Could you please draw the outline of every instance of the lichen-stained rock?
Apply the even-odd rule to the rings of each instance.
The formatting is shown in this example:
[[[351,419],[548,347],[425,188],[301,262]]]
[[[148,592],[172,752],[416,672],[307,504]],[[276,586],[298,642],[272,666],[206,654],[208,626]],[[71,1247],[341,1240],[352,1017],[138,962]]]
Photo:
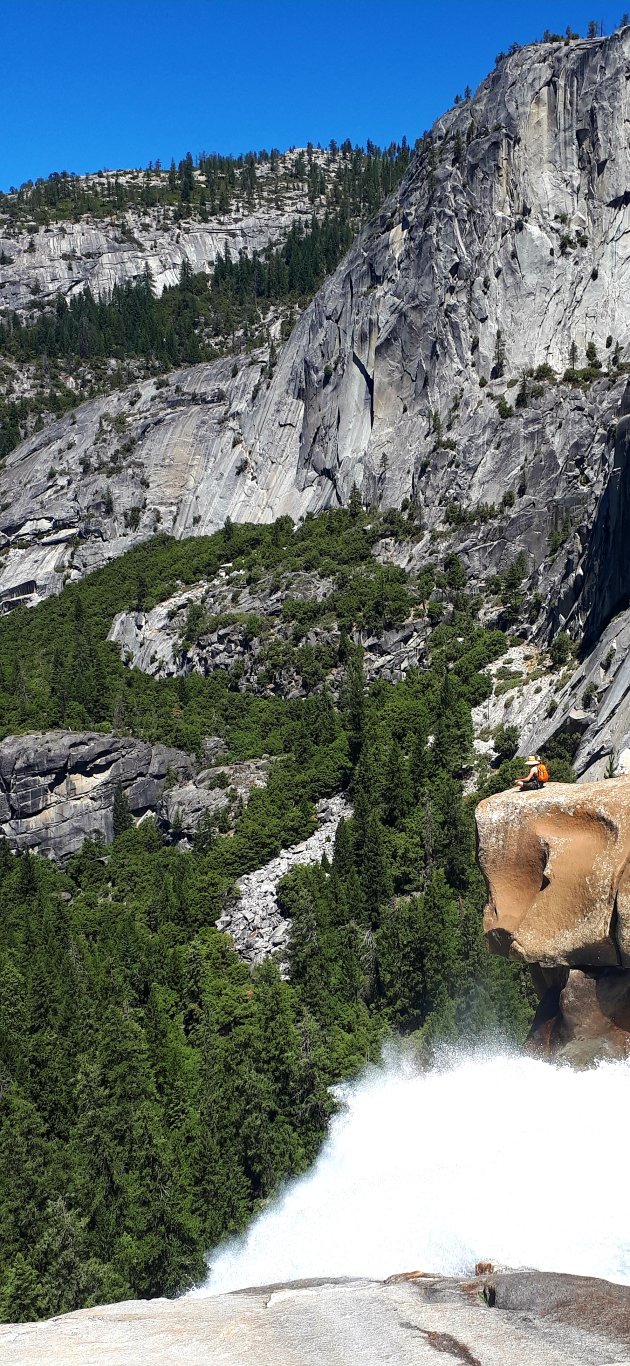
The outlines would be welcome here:
[[[511,789],[481,801],[476,812],[480,863],[488,883],[489,899],[484,916],[484,930],[491,950],[534,964],[625,968],[630,966],[630,778],[624,777],[604,782],[575,785],[550,782],[543,791],[521,793]]]

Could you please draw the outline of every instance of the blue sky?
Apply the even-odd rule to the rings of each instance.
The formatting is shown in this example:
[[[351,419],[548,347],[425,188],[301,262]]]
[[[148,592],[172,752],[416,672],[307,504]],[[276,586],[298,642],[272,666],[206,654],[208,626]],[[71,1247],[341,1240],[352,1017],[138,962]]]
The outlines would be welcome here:
[[[493,64],[496,53],[514,40],[525,42],[549,29],[563,32],[569,22],[581,34],[593,17],[609,32],[619,22],[624,4],[575,0],[568,4],[535,0],[513,7],[499,0],[291,0],[13,0],[0,0],[0,189],[62,169],[77,171],[144,165],[159,157],[163,162],[205,149],[232,152],[351,138],[353,142],[415,139],[468,83],[474,88]]]

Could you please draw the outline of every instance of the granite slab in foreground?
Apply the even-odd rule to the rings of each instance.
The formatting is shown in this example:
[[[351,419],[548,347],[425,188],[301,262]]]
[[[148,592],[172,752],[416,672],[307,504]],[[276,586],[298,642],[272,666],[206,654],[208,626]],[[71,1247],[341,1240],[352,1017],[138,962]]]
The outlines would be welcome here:
[[[437,1366],[454,1362],[475,1366],[630,1366],[630,1288],[600,1280],[536,1272],[507,1272],[464,1280],[439,1278],[412,1273],[386,1281],[306,1281],[256,1288],[211,1298],[135,1301],[84,1310],[40,1323],[0,1326],[0,1359],[9,1366],[171,1366],[322,1366]]]

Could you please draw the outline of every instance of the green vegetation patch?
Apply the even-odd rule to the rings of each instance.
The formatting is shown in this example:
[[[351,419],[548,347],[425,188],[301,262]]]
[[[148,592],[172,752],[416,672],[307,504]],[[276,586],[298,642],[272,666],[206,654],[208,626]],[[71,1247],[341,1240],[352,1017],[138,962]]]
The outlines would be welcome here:
[[[365,684],[360,651],[349,641],[339,704],[321,684],[305,699],[247,697],[225,673],[159,681],[124,666],[106,636],[115,612],[168,598],[177,586],[212,578],[226,562],[250,575],[316,569],[343,581],[337,590],[349,624],[379,603],[383,622],[390,612],[365,517],[338,510],[307,521],[298,531],[285,519],[270,527],[228,526],[215,536],[181,543],[157,537],[28,613],[22,610],[0,620],[0,699],[3,733],[50,727],[112,727],[202,753],[206,735],[224,735],[232,759],[272,755],[267,789],[254,791],[229,834],[203,827],[189,853],[164,843],[153,821],[132,829],[119,809],[113,845],[88,840],[63,871],[34,855],[0,853],[0,1313],[5,1320],[29,1319],[128,1297],[176,1294],[204,1275],[204,1253],[225,1234],[240,1229],[283,1180],[313,1161],[332,1107],[329,1085],[356,1072],[395,1030],[411,1034],[422,1049],[441,1039],[476,1038],[492,1028],[521,1039],[533,1007],[521,967],[487,954],[480,929],[485,888],[475,861],[473,798],[464,798],[462,780],[473,762],[471,709],[493,686],[483,669],[506,650],[504,635],[481,628],[457,557],[405,584],[393,575],[390,591],[427,603],[439,583],[441,619],[428,636],[429,665],[396,683]],[[286,982],[272,961],[250,973],[213,925],[235,893],[238,877],[312,831],[315,798],[345,788],[355,815],[339,826],[331,863],[293,871],[281,886],[281,906],[292,921]],[[509,760],[491,778],[499,786],[511,781]]]

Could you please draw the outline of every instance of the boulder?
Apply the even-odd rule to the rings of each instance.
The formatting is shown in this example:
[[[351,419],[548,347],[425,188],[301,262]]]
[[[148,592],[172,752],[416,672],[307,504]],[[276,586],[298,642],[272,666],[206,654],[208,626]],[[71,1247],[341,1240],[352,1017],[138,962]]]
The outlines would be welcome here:
[[[489,899],[484,912],[484,928],[490,951],[528,962],[541,1001],[529,1037],[529,1048],[546,1056],[562,1056],[575,1065],[588,1065],[600,1057],[618,1058],[630,1055],[630,776],[577,785],[552,783],[540,792],[507,791],[480,802],[476,812],[479,860],[488,884]]]
[[[630,778],[624,776],[610,781],[579,784],[550,783],[539,792],[506,791],[481,801],[476,812],[479,860],[488,884],[489,898],[484,915],[484,929],[490,950],[533,964],[596,967],[630,967]]]

